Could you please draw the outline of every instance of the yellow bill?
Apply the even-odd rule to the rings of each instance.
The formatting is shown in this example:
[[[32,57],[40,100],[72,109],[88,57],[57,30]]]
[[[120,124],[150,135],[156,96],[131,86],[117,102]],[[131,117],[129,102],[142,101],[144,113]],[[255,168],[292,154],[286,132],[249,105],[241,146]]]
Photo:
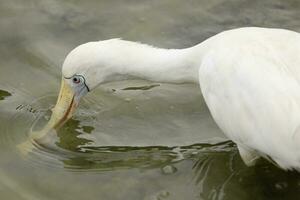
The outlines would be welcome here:
[[[59,128],[72,117],[77,107],[82,96],[88,93],[89,90],[87,86],[84,81],[84,78],[79,75],[75,76],[76,80],[69,78],[62,78],[61,86],[57,101],[55,106],[52,110],[52,114],[49,121],[41,131],[34,132],[30,135],[30,139],[22,144],[18,145],[18,148],[23,152],[28,152],[28,147],[31,142],[33,142],[39,145],[45,145],[49,144],[53,140],[52,136],[56,136],[56,134],[51,136],[49,135],[56,133],[51,129],[57,129]]]
[[[56,105],[53,109],[52,111],[52,115],[49,122],[48,123],[49,128],[58,128],[64,124],[67,120],[71,118],[75,110],[79,103],[75,101],[75,95],[74,91],[69,84],[67,84],[65,79],[63,79],[61,84],[61,88],[59,93],[58,98]]]

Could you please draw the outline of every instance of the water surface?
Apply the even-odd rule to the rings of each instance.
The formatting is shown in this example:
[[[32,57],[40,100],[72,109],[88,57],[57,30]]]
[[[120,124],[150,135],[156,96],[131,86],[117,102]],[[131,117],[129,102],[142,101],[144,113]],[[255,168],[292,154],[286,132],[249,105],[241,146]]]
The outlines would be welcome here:
[[[260,161],[257,166],[248,168],[242,162],[234,144],[226,139],[212,119],[200,93],[199,86],[188,84],[176,85],[150,82],[142,80],[125,81],[105,84],[84,98],[75,116],[56,133],[57,137],[50,141],[48,146],[37,146],[30,143],[21,153],[18,146],[28,139],[30,132],[41,128],[49,118],[57,97],[61,77],[61,66],[65,56],[71,49],[84,42],[120,37],[128,40],[139,41],[164,48],[182,48],[194,45],[221,31],[242,26],[254,26],[277,27],[300,31],[299,14],[300,4],[298,0],[262,0],[193,0],[181,1],[177,0],[125,1],[91,0],[87,1],[69,0],[11,0],[0,3],[0,157],[0,199],[23,200],[53,200],[99,199],[112,200],[165,200],[239,199],[296,199],[299,195],[300,189],[299,174],[280,170],[266,161]]]

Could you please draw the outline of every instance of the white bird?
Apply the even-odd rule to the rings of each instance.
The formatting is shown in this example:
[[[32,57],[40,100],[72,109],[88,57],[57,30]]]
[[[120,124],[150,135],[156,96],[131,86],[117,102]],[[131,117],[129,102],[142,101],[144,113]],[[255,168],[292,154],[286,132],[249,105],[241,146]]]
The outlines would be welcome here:
[[[64,62],[62,70],[62,84],[60,94],[50,122],[51,126],[58,127],[70,118],[79,102],[80,98],[100,84],[113,81],[128,79],[133,77],[158,82],[182,83],[190,82],[199,84],[205,101],[216,123],[228,138],[237,144],[238,149],[243,160],[248,165],[253,165],[258,157],[265,157],[274,162],[283,169],[293,169],[300,170],[300,34],[289,30],[248,27],[226,31],[218,34],[193,47],[182,49],[162,49],[139,43],[115,39],[87,43],[79,46],[70,52]]]

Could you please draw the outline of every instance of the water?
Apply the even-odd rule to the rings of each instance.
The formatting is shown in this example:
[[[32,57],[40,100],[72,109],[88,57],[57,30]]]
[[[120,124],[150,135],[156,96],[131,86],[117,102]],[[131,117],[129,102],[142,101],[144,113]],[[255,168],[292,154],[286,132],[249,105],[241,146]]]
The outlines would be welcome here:
[[[75,116],[57,132],[57,137],[50,140],[48,146],[39,146],[29,142],[21,152],[19,146],[26,141],[30,132],[43,126],[49,118],[59,90],[61,65],[67,53],[76,46],[84,42],[119,37],[167,48],[181,48],[193,45],[222,30],[244,26],[258,26],[287,28],[300,32],[299,15],[300,4],[298,0],[281,1],[277,0],[229,0],[195,0],[181,1],[177,0],[125,1],[92,0],[86,1],[71,0],[67,1],[55,0],[13,0],[0,2],[0,156],[0,199],[22,200],[61,199],[153,200],[250,199],[296,199],[300,191],[300,175],[293,172],[284,172],[266,161],[260,161],[257,166],[249,168],[244,165],[239,156],[235,145],[226,139],[213,121],[203,100],[198,86],[186,84],[178,85],[155,83],[140,80],[117,82],[103,85],[84,98]]]

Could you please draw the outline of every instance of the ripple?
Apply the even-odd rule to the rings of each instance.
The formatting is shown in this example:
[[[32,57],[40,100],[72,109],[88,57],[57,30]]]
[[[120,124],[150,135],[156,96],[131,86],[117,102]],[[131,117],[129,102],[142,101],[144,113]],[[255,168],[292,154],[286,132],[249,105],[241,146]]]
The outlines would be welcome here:
[[[56,95],[49,95],[37,99],[28,105],[19,105],[16,109],[18,113],[8,120],[14,122],[13,127],[10,122],[6,127],[1,142],[15,149],[24,161],[33,167],[45,167],[51,169],[61,169],[75,172],[80,171],[98,172],[105,171],[140,168],[149,169],[154,168],[161,169],[162,173],[169,174],[175,173],[178,170],[172,165],[185,159],[190,159],[194,156],[200,153],[219,152],[225,152],[232,151],[233,143],[203,144],[197,144],[189,146],[176,147],[154,146],[141,147],[125,146],[95,146],[91,133],[96,134],[94,126],[86,125],[92,123],[82,123],[86,121],[90,122],[101,110],[101,106],[91,103],[93,100],[86,99],[79,108],[79,111],[74,118],[70,120],[62,127],[58,130],[53,130],[49,132],[42,142],[34,140],[32,136],[36,134],[45,126],[51,115],[51,110],[56,100]],[[88,106],[93,104],[93,107]]]
[[[155,169],[153,168],[161,169],[163,174],[172,174],[178,170],[172,165],[185,159],[189,159],[194,155],[190,153],[196,149],[200,152],[208,153],[207,145],[202,146],[202,144],[187,146],[181,149],[180,147],[165,147],[161,146],[143,147],[117,146],[105,146],[99,147],[95,146],[69,145],[65,146],[63,140],[64,140],[60,133],[56,133],[58,137],[54,137],[45,145],[41,145],[33,141],[27,142],[22,148],[23,152],[29,152],[22,155],[26,160],[31,162],[35,166],[42,165],[51,168],[62,168],[65,170],[76,172],[84,171],[95,172],[131,169]],[[75,137],[73,139],[78,138],[75,140],[81,140],[81,138]],[[221,144],[225,148],[228,148],[228,146]],[[70,143],[77,144],[74,141]],[[214,152],[213,148],[210,152]],[[227,149],[223,151],[227,153]]]
[[[53,101],[54,96],[48,95],[35,100],[29,104],[23,105],[23,104],[16,106],[16,114],[9,118],[7,123],[2,127],[3,133],[1,137],[1,144],[7,146],[11,147],[29,137],[30,133],[34,132],[35,129],[39,129],[44,126],[47,120],[51,113],[50,110],[52,104],[48,103]]]

